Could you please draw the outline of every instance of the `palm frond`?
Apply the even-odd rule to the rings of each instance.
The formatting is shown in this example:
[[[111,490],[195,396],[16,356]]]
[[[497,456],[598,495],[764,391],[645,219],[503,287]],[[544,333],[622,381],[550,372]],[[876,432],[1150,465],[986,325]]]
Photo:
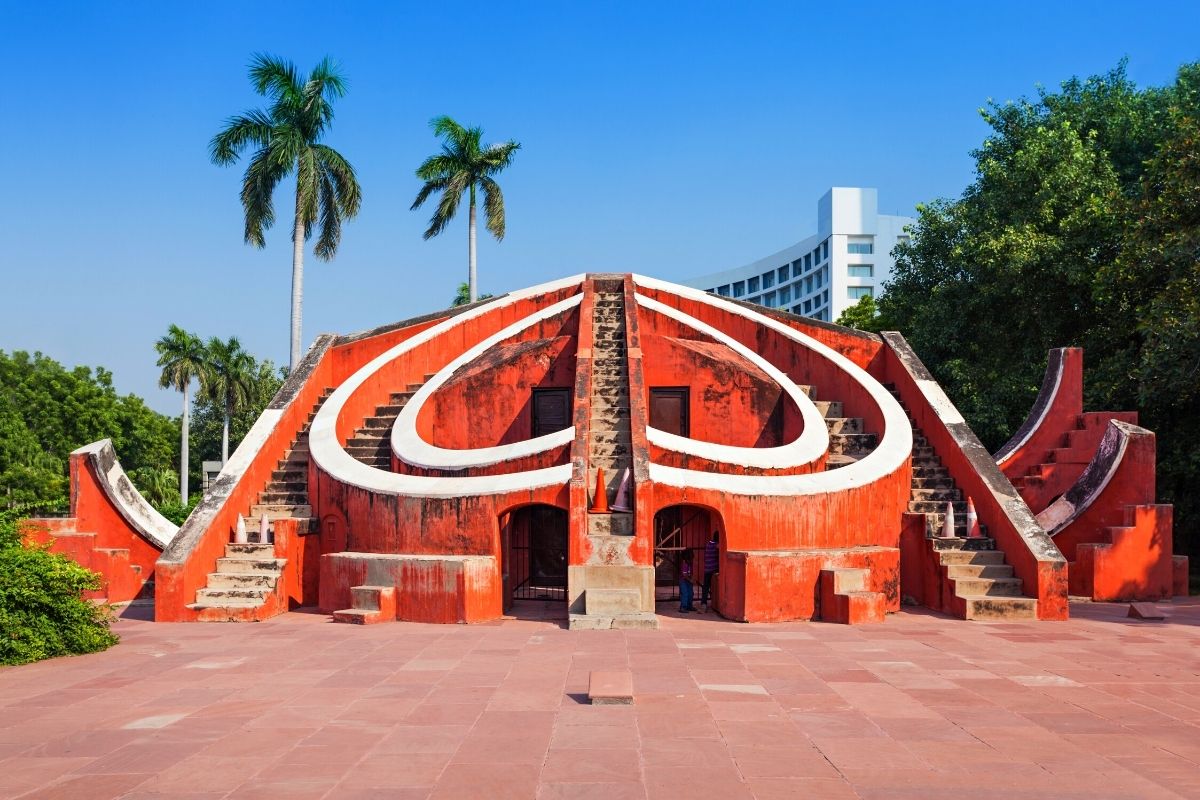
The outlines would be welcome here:
[[[327,145],[317,144],[312,148],[322,169],[326,171],[333,182],[336,192],[338,212],[344,220],[356,216],[361,206],[362,191],[353,167],[340,153]]]
[[[410,210],[415,210],[425,203],[429,196],[437,191],[443,190],[449,183],[449,178],[437,178],[428,181],[423,185],[412,205],[410,206]]]
[[[173,388],[180,392],[185,391],[192,380],[201,376],[204,372],[207,361],[207,355],[203,342],[196,336],[174,324],[170,324],[167,333],[156,342],[155,348],[159,355],[157,365],[162,368],[158,383],[161,388]]]
[[[483,153],[481,157],[484,174],[491,175],[498,173],[509,166],[515,153],[522,146],[517,141],[509,140],[508,142],[490,145]]]
[[[429,239],[440,234],[453,219],[456,214],[462,195],[470,186],[469,176],[464,173],[460,173],[453,176],[447,181],[435,212],[430,220],[430,224],[422,238]]]
[[[270,142],[272,131],[272,120],[260,110],[250,110],[239,116],[235,116],[228,119],[223,130],[213,137],[209,145],[209,157],[215,164],[226,165],[235,162],[243,149],[252,145],[260,148],[267,146]]]
[[[305,240],[309,239],[318,216],[320,174],[312,148],[305,148],[298,156],[296,174],[296,213],[298,222],[303,222],[305,227],[304,236]]]
[[[467,135],[467,130],[453,119],[447,115],[441,115],[431,119],[430,126],[435,136],[448,138],[455,141],[460,141]]]
[[[289,61],[262,53],[257,53],[252,57],[249,72],[251,80],[257,92],[261,95],[296,102],[301,98],[302,86],[295,65]]]
[[[480,177],[480,183],[484,196],[484,210],[487,230],[493,234],[497,241],[502,241],[505,235],[506,219],[503,195],[500,186],[491,177]]]
[[[428,158],[418,167],[415,174],[419,179],[427,181],[442,178],[447,178],[457,172],[461,171],[465,166],[464,162],[453,154],[444,151]]]
[[[264,232],[274,224],[273,192],[278,183],[286,175],[287,169],[281,169],[273,163],[269,147],[258,150],[248,165],[243,181],[241,196],[245,219],[244,238],[247,243],[260,248],[265,246]]]
[[[323,260],[331,260],[335,254],[341,237],[341,226],[342,218],[338,205],[338,196],[335,184],[329,171],[322,169],[320,177],[319,193],[320,197],[320,232],[317,243],[314,249],[314,255]]]

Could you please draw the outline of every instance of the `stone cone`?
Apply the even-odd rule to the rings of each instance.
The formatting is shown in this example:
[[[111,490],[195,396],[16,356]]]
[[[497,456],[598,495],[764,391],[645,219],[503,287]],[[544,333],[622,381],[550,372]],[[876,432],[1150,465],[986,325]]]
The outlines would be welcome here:
[[[942,538],[955,538],[955,527],[954,510],[952,502],[947,501],[946,506],[945,516],[942,534]]]
[[[626,513],[632,512],[631,500],[630,496],[631,490],[631,470],[627,467],[624,471],[620,485],[617,494],[616,499],[611,507],[612,511]]]
[[[234,543],[241,544],[247,543],[248,539],[246,526],[244,517],[239,513],[234,533]]]
[[[968,496],[967,501],[966,521],[967,533],[967,538],[981,538],[982,534],[974,504],[972,499]]]
[[[269,535],[270,523],[267,515],[264,511],[260,519],[259,542],[263,544],[269,543]]]

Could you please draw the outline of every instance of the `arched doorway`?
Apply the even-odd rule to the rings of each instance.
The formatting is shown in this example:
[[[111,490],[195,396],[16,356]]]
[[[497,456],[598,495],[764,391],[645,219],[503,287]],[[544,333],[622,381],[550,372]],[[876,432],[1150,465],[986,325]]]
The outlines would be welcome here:
[[[513,600],[538,600],[565,601],[567,592],[568,531],[568,513],[563,509],[547,505],[537,504],[519,508],[502,516],[501,521],[506,594],[504,606],[509,607]]]
[[[656,513],[654,520],[654,537],[655,591],[656,601],[679,600],[679,566],[685,557],[691,557],[694,580],[699,587],[703,579],[705,546],[714,530],[720,530],[719,517],[703,506],[678,505],[665,508]],[[700,601],[700,594],[697,590],[696,603]]]

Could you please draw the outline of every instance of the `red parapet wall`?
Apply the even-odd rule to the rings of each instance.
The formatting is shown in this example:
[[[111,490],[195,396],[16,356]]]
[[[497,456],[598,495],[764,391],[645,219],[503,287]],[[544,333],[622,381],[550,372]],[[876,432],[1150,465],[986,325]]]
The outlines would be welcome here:
[[[493,620],[502,615],[502,582],[495,558],[453,556],[435,557],[345,552],[325,555],[321,558],[320,577],[320,609],[326,613],[352,608],[352,588],[359,586],[393,587],[396,591],[396,619],[430,623],[469,623]]]
[[[105,439],[78,449],[70,455],[70,517],[66,519],[37,519],[29,521],[25,531],[30,541],[49,544],[52,551],[61,553],[101,576],[101,589],[88,595],[114,603],[126,602],[137,598],[154,585],[156,562],[161,552],[161,543],[175,534],[176,528],[153,509],[139,494],[120,467],[110,440]]]
[[[1171,506],[1155,504],[1156,441],[1153,432],[1121,421],[1111,421],[1096,452],[1077,482],[1037,517],[1070,563],[1071,592],[1099,600],[1129,601],[1169,598],[1175,589]]]

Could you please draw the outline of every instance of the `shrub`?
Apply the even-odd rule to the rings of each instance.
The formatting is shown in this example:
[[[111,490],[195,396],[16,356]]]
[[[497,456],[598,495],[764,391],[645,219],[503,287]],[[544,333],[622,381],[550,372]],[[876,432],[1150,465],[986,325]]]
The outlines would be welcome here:
[[[82,598],[81,592],[100,588],[100,577],[64,556],[50,552],[44,547],[23,544],[16,512],[0,512],[0,664],[22,664],[56,656],[96,652],[114,645],[119,639],[110,629],[112,615],[108,607],[94,604]]]

